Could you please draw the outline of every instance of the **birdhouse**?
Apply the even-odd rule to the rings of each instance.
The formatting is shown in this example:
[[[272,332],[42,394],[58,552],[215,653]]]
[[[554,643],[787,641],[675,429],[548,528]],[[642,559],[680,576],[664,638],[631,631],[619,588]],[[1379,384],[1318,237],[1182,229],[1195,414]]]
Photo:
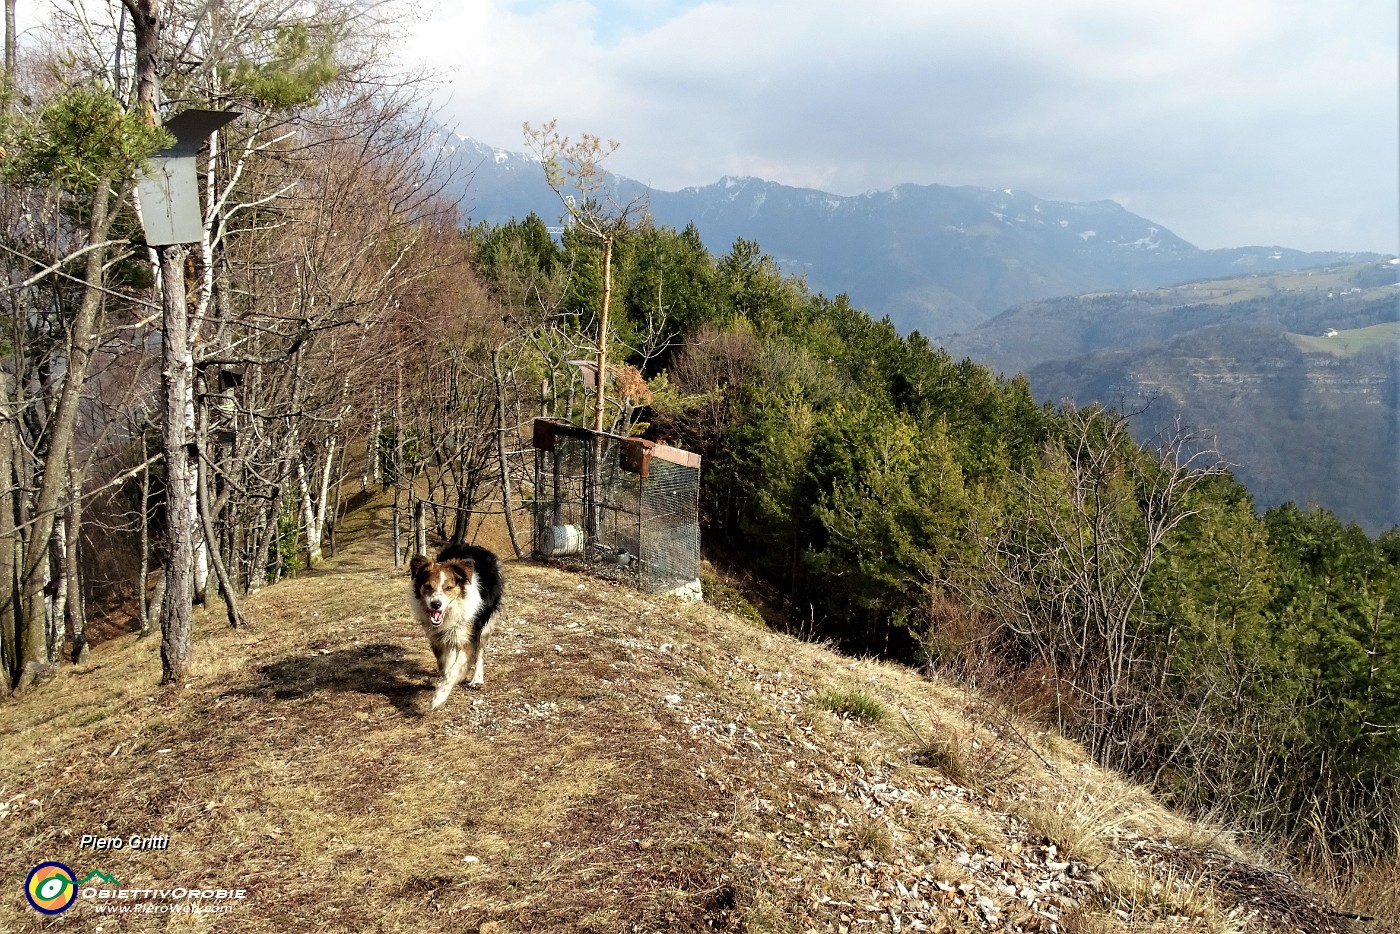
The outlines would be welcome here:
[[[200,205],[196,161],[197,152],[210,135],[239,116],[237,112],[190,109],[175,115],[165,122],[164,128],[176,138],[176,144],[151,155],[149,169],[137,179],[139,210],[148,245],[155,246],[201,241],[203,234],[203,219]]]

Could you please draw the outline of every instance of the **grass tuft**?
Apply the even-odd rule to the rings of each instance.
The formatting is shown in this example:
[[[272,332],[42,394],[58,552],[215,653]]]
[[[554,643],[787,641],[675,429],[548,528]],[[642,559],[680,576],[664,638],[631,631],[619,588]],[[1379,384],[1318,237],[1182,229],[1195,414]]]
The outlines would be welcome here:
[[[910,761],[917,765],[938,770],[950,783],[986,792],[1004,788],[1024,774],[1028,768],[1025,758],[1015,747],[986,736],[977,739],[968,730],[948,729],[946,735],[924,739],[920,735],[921,745],[910,755]]]
[[[843,716],[873,724],[886,720],[890,715],[890,709],[877,698],[861,689],[850,689],[838,690],[829,688],[813,696],[810,702],[815,706]]]
[[[895,858],[897,851],[892,833],[886,821],[866,815],[861,815],[852,826],[852,840],[855,851],[867,851],[880,861],[889,862]]]
[[[702,591],[704,602],[717,609],[744,620],[758,627],[766,628],[766,623],[761,613],[747,598],[741,590],[705,564],[701,570]]]

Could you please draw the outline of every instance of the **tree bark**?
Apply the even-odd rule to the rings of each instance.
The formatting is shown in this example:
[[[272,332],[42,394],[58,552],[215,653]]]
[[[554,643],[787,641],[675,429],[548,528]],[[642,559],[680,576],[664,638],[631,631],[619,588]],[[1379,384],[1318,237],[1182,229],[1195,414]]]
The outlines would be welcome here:
[[[86,620],[80,560],[80,544],[83,513],[81,495],[82,477],[75,465],[71,472],[71,484],[72,498],[66,513],[66,553],[64,563],[67,596],[64,608],[66,614],[65,629],[71,634],[71,662],[76,663],[88,660],[90,654],[86,631]]]
[[[27,552],[24,556],[21,593],[24,623],[22,666],[44,662],[47,657],[44,590],[49,570],[49,545],[69,477],[67,465],[87,371],[97,345],[103,304],[102,287],[105,277],[106,248],[89,250],[86,256],[83,298],[73,322],[67,364],[58,393],[56,407],[49,424],[50,438],[34,507]],[[105,241],[111,222],[110,210],[111,186],[103,179],[94,190],[89,228],[89,243]],[[32,676],[22,676],[18,688],[33,682]]]
[[[320,563],[323,557],[322,547],[330,502],[330,486],[335,467],[335,461],[338,438],[330,437],[324,464],[312,464],[313,468],[319,467],[319,476],[309,475],[303,462],[298,461],[297,467],[302,496],[302,513],[308,551],[307,567]],[[314,479],[316,488],[311,487]]]
[[[376,488],[382,489],[382,478],[380,460],[380,440],[382,429],[382,422],[380,400],[380,392],[377,387],[374,392],[369,438],[366,450],[364,468],[362,475],[362,491],[368,490],[371,480]]]
[[[140,636],[144,637],[149,634],[151,626],[151,614],[147,588],[150,560],[149,512],[150,492],[150,464],[146,463],[141,472],[139,523],[139,543],[140,561],[138,577],[138,604],[141,621]],[[142,459],[147,462],[146,432],[143,424],[141,432]]]
[[[186,246],[176,244],[155,247],[160,283],[162,311],[162,446],[166,467],[166,520],[168,537],[161,616],[162,684],[177,684],[188,679],[193,661],[192,641],[193,565],[195,543],[194,508],[197,490],[187,412],[193,383],[193,364],[189,338],[189,319],[185,279]],[[137,108],[148,125],[158,125],[159,70],[159,17],[157,0],[122,0],[133,19]]]
[[[136,92],[135,97],[140,114],[148,125],[158,125],[157,100],[159,92],[159,76],[157,67],[159,52],[159,27],[158,0],[122,0],[132,18],[135,47]]]
[[[4,0],[4,25],[5,31],[4,58],[4,64],[6,75],[11,77],[14,73],[17,61],[17,34],[16,11],[16,0]]]
[[[507,414],[505,390],[505,383],[500,361],[501,348],[497,347],[492,350],[492,366],[496,392],[497,426],[497,452],[500,474],[499,480],[505,521],[513,550],[517,558],[524,558],[524,553],[520,545],[515,524],[512,485],[510,480],[507,453],[506,437],[508,429],[506,424]]]
[[[197,487],[197,504],[206,550],[224,598],[228,620],[231,628],[240,628],[244,623],[235,585],[230,576],[216,536],[214,521],[215,506],[210,495],[209,476],[212,466],[207,449],[208,423],[207,410],[201,405],[199,422],[197,426],[194,441],[198,460],[196,477]]]
[[[165,588],[165,579],[163,571],[157,579],[149,600],[149,604],[146,617],[143,624],[142,636],[149,635],[160,621],[159,617],[163,607]]]
[[[336,471],[337,480],[334,493],[334,502],[329,514],[329,522],[327,530],[327,542],[332,556],[336,555],[336,530],[342,515],[342,507],[344,482],[347,477],[345,470],[345,460],[346,452],[350,446],[348,437],[347,442],[339,447],[339,462]]]
[[[67,613],[70,577],[67,562],[69,553],[68,538],[70,523],[70,510],[74,495],[69,491],[64,498],[66,503],[54,524],[51,542],[50,579],[46,592],[49,604],[47,613],[48,625],[48,659],[50,663],[60,662],[65,642],[72,636]],[[65,475],[69,464],[64,464]]]
[[[594,419],[594,430],[600,433],[603,429],[607,380],[606,367],[607,341],[612,280],[611,266],[614,238],[610,235],[603,237],[604,255],[604,271],[603,292],[596,349],[597,380]]]
[[[594,420],[594,431],[600,433],[595,437],[592,451],[591,490],[589,494],[586,534],[589,545],[595,545],[599,539],[601,483],[605,445],[602,435],[605,411],[607,334],[611,291],[611,267],[613,236],[603,236],[604,254],[604,272],[603,293],[596,349],[596,386]]]
[[[195,494],[195,478],[187,429],[186,404],[192,384],[192,360],[188,344],[188,317],[184,271],[186,248],[180,244],[157,247],[161,278],[163,331],[162,352],[163,450],[166,467],[166,519],[168,546],[165,561],[165,591],[162,606],[162,684],[175,684],[188,680],[193,662],[192,631],[194,532],[192,508]]]
[[[14,424],[10,409],[9,376],[0,372],[0,693],[8,694],[18,676],[18,597],[16,569],[15,482],[16,477],[14,460],[16,453]]]

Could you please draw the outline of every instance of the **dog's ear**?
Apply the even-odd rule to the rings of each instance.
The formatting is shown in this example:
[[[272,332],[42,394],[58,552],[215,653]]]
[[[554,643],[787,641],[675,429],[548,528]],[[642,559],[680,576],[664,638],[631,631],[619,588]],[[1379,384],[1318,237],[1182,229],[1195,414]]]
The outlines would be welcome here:
[[[411,560],[409,566],[409,575],[416,577],[420,572],[431,564],[431,559],[423,555],[415,555]]]
[[[457,580],[458,585],[464,588],[469,585],[474,574],[475,566],[473,559],[469,558],[457,558],[444,563],[451,568]]]

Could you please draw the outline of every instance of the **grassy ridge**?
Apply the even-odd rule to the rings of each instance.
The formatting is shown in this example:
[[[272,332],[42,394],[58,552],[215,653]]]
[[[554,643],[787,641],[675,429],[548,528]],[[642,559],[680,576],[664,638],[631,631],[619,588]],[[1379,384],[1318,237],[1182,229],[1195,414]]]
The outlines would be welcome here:
[[[704,931],[969,930],[1115,932],[1154,930],[1241,931],[1291,924],[1312,931],[1345,929],[1285,876],[1272,876],[1262,899],[1233,890],[1229,881],[1253,865],[1225,836],[1170,814],[1141,790],[1091,765],[1076,745],[1028,726],[966,688],[882,663],[852,660],[705,606],[661,600],[531,563],[508,563],[508,615],[489,653],[484,692],[457,691],[443,710],[428,716],[432,656],[406,610],[403,580],[390,565],[381,516],[358,514],[358,539],[318,569],[259,592],[246,605],[255,627],[233,632],[211,611],[197,623],[197,678],[180,691],[158,690],[157,644],[122,636],[38,692],[0,708],[0,843],[6,852],[0,930],[209,931]],[[47,921],[24,904],[24,873],[44,860],[61,860],[82,876],[99,869],[131,888],[229,886],[249,894],[226,915],[97,915],[90,899]],[[81,835],[168,835],[168,850],[96,852],[78,847]]]

